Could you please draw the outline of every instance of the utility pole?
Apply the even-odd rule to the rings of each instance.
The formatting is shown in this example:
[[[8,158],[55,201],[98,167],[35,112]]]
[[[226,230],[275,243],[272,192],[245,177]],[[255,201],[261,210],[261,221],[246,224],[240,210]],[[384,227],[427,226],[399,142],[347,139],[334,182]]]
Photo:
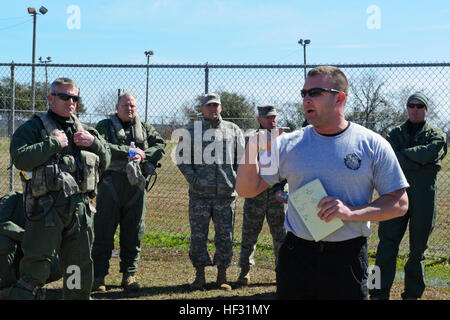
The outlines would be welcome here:
[[[31,99],[32,109],[33,115],[35,112],[35,59],[36,37],[36,23],[37,13],[35,8],[29,7],[27,9],[28,13],[32,15],[33,17],[33,34],[32,55],[32,84],[31,82],[32,90],[32,95]],[[41,15],[45,15],[48,11],[44,6],[41,6],[39,10],[39,11]]]
[[[39,59],[40,63],[44,63],[45,73],[45,97],[44,97],[47,102],[46,101],[47,110],[49,106],[48,105],[47,97],[48,93],[48,79],[47,68],[47,64],[52,61],[50,56],[46,57],[48,58],[44,58],[47,60],[42,59],[42,57],[39,57]]]
[[[145,114],[145,122],[147,122],[148,106],[148,95],[149,77],[149,67],[150,55],[151,57],[154,53],[153,51],[149,50],[150,51],[145,51],[144,54],[146,55],[147,59],[147,72],[146,89],[146,97]]]
[[[311,43],[311,40],[307,39],[303,40],[304,39],[300,39],[298,42],[299,44],[303,46],[304,58],[304,78],[306,82],[306,46]]]

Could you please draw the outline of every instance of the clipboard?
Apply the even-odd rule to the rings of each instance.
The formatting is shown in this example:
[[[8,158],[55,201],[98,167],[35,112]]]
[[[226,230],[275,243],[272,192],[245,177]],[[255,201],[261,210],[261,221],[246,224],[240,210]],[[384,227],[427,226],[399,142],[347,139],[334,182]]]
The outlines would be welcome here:
[[[322,221],[317,215],[320,210],[317,206],[321,199],[327,196],[327,194],[322,184],[318,178],[296,190],[296,191],[289,195],[289,199],[315,241],[319,241],[342,227],[344,224],[341,219],[336,218],[329,222]]]

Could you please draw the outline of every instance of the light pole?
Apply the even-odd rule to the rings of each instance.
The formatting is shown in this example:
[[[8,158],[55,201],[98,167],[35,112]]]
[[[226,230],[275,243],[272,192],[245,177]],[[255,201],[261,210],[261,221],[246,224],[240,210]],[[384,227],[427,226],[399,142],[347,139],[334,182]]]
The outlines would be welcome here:
[[[32,85],[31,83],[32,89],[32,95],[31,99],[32,105],[32,111],[34,115],[35,109],[35,59],[36,37],[36,18],[38,13],[37,13],[35,8],[28,7],[27,9],[28,13],[32,15],[33,17],[33,38],[32,59]],[[39,7],[39,11],[41,15],[45,15],[48,11],[44,6]]]
[[[306,82],[306,45],[310,44],[311,42],[312,41],[308,39],[302,40],[304,39],[300,39],[298,42],[299,44],[303,46],[304,56],[304,78]]]
[[[154,53],[153,51],[149,50],[150,51],[145,51],[144,54],[146,55],[147,59],[147,72],[146,89],[146,98],[145,115],[145,122],[147,122],[148,103],[148,94],[149,76],[149,65],[150,55],[151,57]]]
[[[47,101],[46,105],[48,109],[48,102],[46,97],[48,94],[48,79],[47,68],[47,64],[52,61],[50,56],[46,57],[48,58],[44,58],[47,60],[42,59],[42,57],[39,57],[39,59],[40,63],[44,63],[45,73],[45,100]]]

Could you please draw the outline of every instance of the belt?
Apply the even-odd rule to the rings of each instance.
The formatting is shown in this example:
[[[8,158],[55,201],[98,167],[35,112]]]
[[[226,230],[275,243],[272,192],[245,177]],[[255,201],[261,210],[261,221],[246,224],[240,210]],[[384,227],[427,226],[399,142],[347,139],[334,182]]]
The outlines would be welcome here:
[[[311,249],[316,249],[321,252],[328,251],[335,251],[348,250],[349,248],[353,248],[360,247],[367,242],[367,238],[362,236],[346,240],[333,242],[327,241],[312,241],[303,239],[296,236],[291,232],[288,231],[286,239],[287,241],[291,241],[304,247],[313,248]]]

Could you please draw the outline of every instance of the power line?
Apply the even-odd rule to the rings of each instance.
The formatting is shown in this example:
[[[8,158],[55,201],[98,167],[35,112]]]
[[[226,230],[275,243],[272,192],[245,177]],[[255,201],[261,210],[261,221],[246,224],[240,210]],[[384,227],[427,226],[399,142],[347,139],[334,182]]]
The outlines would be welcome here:
[[[285,56],[276,60],[273,64],[279,63],[280,62],[293,55],[294,54],[295,54],[299,51],[296,49],[294,50]]]
[[[2,28],[0,28],[0,32],[1,31],[13,28],[14,27],[24,24],[32,20],[32,18],[30,19],[28,19],[25,21],[12,25]]]
[[[11,20],[24,18],[29,16],[24,15],[26,16],[14,17],[4,18],[0,18],[0,20]]]

